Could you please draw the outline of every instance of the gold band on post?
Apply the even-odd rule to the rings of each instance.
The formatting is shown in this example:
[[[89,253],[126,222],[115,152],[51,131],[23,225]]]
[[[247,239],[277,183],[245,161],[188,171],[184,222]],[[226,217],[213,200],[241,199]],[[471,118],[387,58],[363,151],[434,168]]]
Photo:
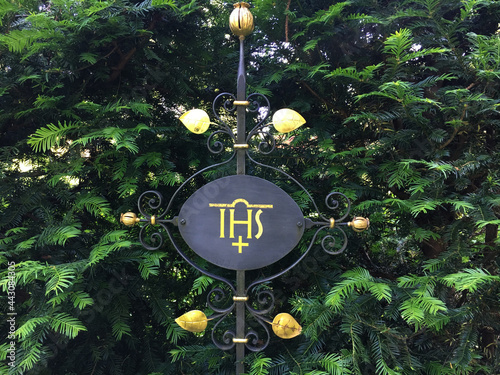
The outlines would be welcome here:
[[[150,221],[151,224],[154,225],[156,224],[156,218],[153,214],[153,216],[151,216]]]
[[[246,149],[250,148],[248,144],[234,144],[234,146],[233,146],[235,150]]]
[[[238,302],[245,302],[249,300],[248,296],[233,296],[233,301]]]
[[[331,218],[330,219],[330,228],[333,228],[335,225],[335,219]]]
[[[243,339],[233,338],[233,343],[244,343],[244,344],[248,343],[248,339]]]
[[[250,104],[250,102],[248,101],[234,101],[233,104],[237,106],[249,106]]]

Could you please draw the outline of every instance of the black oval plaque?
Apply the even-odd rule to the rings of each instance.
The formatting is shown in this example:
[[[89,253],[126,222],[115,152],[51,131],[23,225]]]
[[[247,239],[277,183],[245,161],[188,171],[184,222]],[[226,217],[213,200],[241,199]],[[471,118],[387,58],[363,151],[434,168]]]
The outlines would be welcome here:
[[[304,232],[304,217],[300,209],[293,199],[280,188],[267,180],[247,175],[235,175],[222,178],[209,183],[198,190],[183,204],[179,216],[179,229],[183,238],[193,251],[206,260],[221,267],[234,270],[248,270],[261,268],[276,262],[290,252],[298,243]]]

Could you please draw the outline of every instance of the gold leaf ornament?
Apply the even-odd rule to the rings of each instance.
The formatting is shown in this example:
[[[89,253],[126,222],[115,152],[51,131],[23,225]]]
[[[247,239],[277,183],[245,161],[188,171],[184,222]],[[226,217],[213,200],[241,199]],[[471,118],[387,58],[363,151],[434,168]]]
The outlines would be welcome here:
[[[291,131],[296,129],[306,123],[306,120],[297,112],[288,108],[284,108],[279,110],[275,112],[272,118],[272,123],[276,130],[282,133],[287,133]]]
[[[193,332],[202,332],[206,329],[208,320],[206,316],[202,311],[196,310],[192,310],[175,319],[175,322],[182,328],[188,331]]]
[[[279,313],[274,319],[272,323],[272,328],[275,334],[279,337],[285,339],[289,339],[293,338],[297,336],[302,332],[302,328],[299,324],[290,314],[286,313]]]
[[[208,115],[204,110],[198,109],[194,109],[187,112],[180,116],[179,120],[192,132],[196,134],[200,134],[206,132],[210,125],[210,119]]]

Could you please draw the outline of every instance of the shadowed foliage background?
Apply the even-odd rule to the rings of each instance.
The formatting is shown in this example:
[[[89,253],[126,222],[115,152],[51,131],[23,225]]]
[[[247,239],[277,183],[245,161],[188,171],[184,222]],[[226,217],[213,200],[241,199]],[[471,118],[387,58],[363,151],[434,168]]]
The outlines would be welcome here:
[[[320,203],[330,191],[341,191],[353,201],[353,214],[370,217],[371,227],[366,233],[349,235],[349,246],[342,255],[329,256],[316,246],[300,266],[273,283],[278,312],[289,311],[305,328],[302,335],[292,340],[273,339],[266,351],[247,355],[248,374],[494,374],[500,372],[498,341],[500,330],[498,242],[499,206],[499,153],[500,3],[487,0],[346,1],[316,0],[256,0],[251,3],[257,29],[246,40],[249,91],[267,95],[274,110],[287,106],[299,111],[308,124],[282,139],[283,146],[259,160],[278,166],[302,183]],[[216,350],[208,333],[194,335],[181,330],[173,320],[191,308],[205,309],[207,291],[217,284],[189,268],[167,243],[160,251],[145,251],[137,241],[137,230],[119,225],[119,214],[134,209],[140,192],[158,188],[166,198],[191,174],[219,160],[205,149],[206,136],[192,135],[177,120],[182,111],[196,107],[208,110],[218,92],[235,92],[239,41],[230,35],[227,22],[233,4],[220,1],[149,0],[141,1],[0,0],[0,258],[2,274],[1,320],[2,338],[8,334],[8,262],[16,262],[16,367],[11,369],[6,356],[10,341],[3,339],[0,346],[1,372],[12,374],[234,374],[234,353]],[[302,194],[291,194],[309,216]],[[205,174],[199,186],[217,176]]]

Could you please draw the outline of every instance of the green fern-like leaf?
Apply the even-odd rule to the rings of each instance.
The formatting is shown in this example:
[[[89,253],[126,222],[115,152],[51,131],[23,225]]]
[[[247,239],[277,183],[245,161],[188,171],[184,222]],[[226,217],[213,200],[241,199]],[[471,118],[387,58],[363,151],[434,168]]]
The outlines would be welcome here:
[[[45,265],[37,261],[24,261],[16,264],[16,284],[20,285],[26,285],[34,281],[42,278],[46,269]],[[7,291],[8,283],[8,277],[3,277],[0,281],[1,286],[3,291]]]
[[[166,335],[166,339],[171,341],[173,344],[177,344],[180,339],[186,338],[188,331],[185,330],[177,324],[173,318],[170,318],[166,325],[166,329],[165,333]]]
[[[59,313],[50,318],[50,325],[55,331],[65,335],[70,338],[74,338],[81,332],[87,330],[85,326],[77,319],[73,317],[66,313]]]
[[[451,362],[456,365],[463,366],[467,366],[470,362],[472,358],[473,347],[477,345],[478,336],[477,332],[471,324],[465,324],[462,328],[460,333],[458,347],[454,350],[453,354],[453,358]]]
[[[30,336],[35,330],[38,326],[46,324],[48,324],[50,320],[49,317],[45,316],[40,316],[42,317],[34,317],[29,319],[25,322],[17,329],[15,334],[16,336],[19,340],[23,340]]]
[[[28,139],[27,143],[37,152],[45,152],[56,146],[60,145],[61,141],[66,135],[79,128],[81,124],[74,122],[68,122],[64,121],[63,123],[59,122],[56,126],[56,124],[49,124],[45,127],[40,128],[32,135]]]
[[[75,291],[70,294],[70,298],[73,303],[74,307],[83,310],[85,307],[90,306],[94,304],[94,300],[91,298],[89,294],[83,291]]]
[[[4,34],[0,35],[0,43],[6,46],[9,50],[14,53],[20,53],[28,49],[34,45],[37,40],[47,38],[49,30],[44,36],[44,30],[28,29],[22,30],[11,30],[8,34]]]
[[[138,157],[134,160],[134,166],[138,167],[144,164],[146,164],[149,168],[153,167],[157,167],[161,165],[162,161],[162,157],[161,153],[155,152],[151,152],[145,154]]]
[[[117,189],[119,193],[120,198],[123,198],[127,196],[134,195],[137,190],[138,185],[138,181],[137,177],[131,177],[133,178],[128,178],[121,182],[118,187]]]
[[[80,61],[88,63],[92,65],[96,63],[97,61],[98,55],[92,53],[86,52],[82,53],[81,53],[79,58],[80,60]]]
[[[203,275],[199,277],[193,282],[193,285],[191,290],[198,295],[200,295],[206,291],[214,282],[215,281],[213,278]]]
[[[344,77],[349,78],[353,80],[360,81],[365,81],[373,78],[376,71],[382,67],[383,63],[378,64],[365,67],[362,71],[358,71],[355,67],[342,68],[340,67],[336,69],[332,72],[325,75],[325,78],[329,78]]]
[[[81,234],[81,230],[72,224],[67,226],[50,226],[44,229],[39,237],[38,241],[38,245],[55,245],[64,246],[69,239],[77,237]]]
[[[105,245],[98,245],[93,248],[89,257],[89,265],[93,265],[104,259],[108,256],[113,252],[120,249],[124,248],[128,248],[133,244],[129,241],[121,241],[113,244]]]
[[[382,282],[371,282],[368,288],[369,292],[379,301],[384,300],[388,302],[391,302],[392,298],[392,290],[390,286]]]
[[[351,370],[349,369],[347,361],[342,356],[338,354],[331,353],[326,355],[322,358],[320,362],[323,367],[328,371],[327,374],[338,375],[347,375],[352,374]]]
[[[389,285],[375,281],[366,269],[361,268],[357,268],[347,272],[342,275],[344,279],[334,287],[330,291],[326,299],[326,304],[334,309],[337,313],[342,307],[346,298],[358,295],[357,294],[356,290],[363,292],[369,292],[378,300],[384,299],[391,302],[391,289]]]
[[[131,332],[132,332],[131,328],[124,320],[120,319],[117,319],[112,322],[112,332],[115,337],[118,341],[122,339],[123,335],[131,336]]]
[[[384,52],[390,55],[388,60],[388,64],[391,68],[390,73],[391,75],[395,73],[399,66],[409,61],[433,54],[444,53],[448,50],[444,48],[434,48],[413,50],[410,48],[414,47],[414,40],[411,30],[405,28],[397,31],[389,36],[384,43]]]
[[[265,375],[269,374],[269,370],[268,369],[272,363],[272,359],[264,356],[265,355],[261,352],[253,356],[252,357],[249,374],[252,375]]]
[[[139,262],[139,269],[142,278],[146,280],[152,275],[158,275],[159,271],[160,261],[161,258],[165,257],[165,253],[153,253],[149,252],[151,253],[146,253],[141,256],[141,260]]]
[[[36,363],[40,361],[41,358],[45,351],[41,342],[29,342],[29,345],[25,345],[28,343],[23,343],[22,348],[21,354],[17,364],[17,367],[24,372],[30,370],[34,367]]]
[[[172,362],[176,362],[185,358],[190,354],[195,354],[201,351],[207,350],[206,349],[206,347],[198,345],[192,345],[194,346],[189,346],[179,347],[175,349],[170,350],[169,353],[172,357]]]
[[[86,194],[78,197],[75,203],[75,208],[82,210],[82,208],[86,210],[96,217],[100,215],[108,215],[111,211],[109,202],[103,197],[95,196],[90,194]]]
[[[77,277],[74,269],[68,267],[62,266],[50,266],[46,272],[50,275],[50,279],[46,282],[46,295],[53,291],[57,294],[68,288],[73,284],[73,280]]]
[[[411,30],[407,29],[400,29],[385,40],[384,45],[384,52],[391,54],[397,60],[401,60],[406,51],[412,46],[413,41],[412,34]]]
[[[313,340],[318,340],[321,334],[324,333],[325,329],[330,326],[335,315],[331,308],[323,303],[323,302],[316,299],[309,299],[301,298],[294,303],[293,312],[298,311],[304,316],[307,317],[303,331],[303,334]]]
[[[467,290],[473,292],[477,291],[480,287],[493,282],[500,282],[500,277],[491,275],[486,271],[482,269],[466,269],[461,272],[447,275],[442,278],[442,282],[448,286],[453,287],[458,291],[462,291]]]
[[[422,199],[416,200],[412,202],[411,212],[413,216],[417,216],[421,214],[425,214],[429,212],[429,211],[433,211],[443,203],[441,200],[434,199],[430,198],[426,199]]]
[[[412,297],[402,303],[400,309],[401,315],[409,325],[414,325],[416,330],[420,329],[420,327],[427,325],[426,320],[427,314],[436,315],[440,312],[446,312],[447,310],[446,306],[443,301],[435,297],[428,295],[424,295],[426,296]],[[434,329],[436,326],[435,321],[430,321]]]
[[[59,292],[53,297],[47,301],[47,304],[52,305],[52,307],[59,305],[66,300],[67,300],[70,294],[69,292]]]
[[[386,359],[388,355],[389,350],[386,345],[382,340],[381,335],[373,333],[370,336],[372,342],[371,345],[371,352],[375,360],[376,366],[376,373],[382,375],[402,375],[402,373],[398,371],[393,370],[388,364]]]

